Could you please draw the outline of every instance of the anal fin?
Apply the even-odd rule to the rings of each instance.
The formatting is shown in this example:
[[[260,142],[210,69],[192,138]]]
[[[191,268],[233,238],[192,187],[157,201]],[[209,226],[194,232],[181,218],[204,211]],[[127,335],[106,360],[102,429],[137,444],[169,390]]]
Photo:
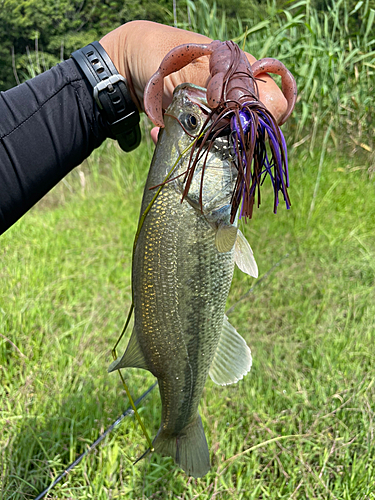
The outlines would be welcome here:
[[[147,364],[136,336],[135,328],[133,328],[132,334],[127,347],[123,356],[119,358],[112,362],[108,369],[109,373],[118,369],[128,367],[141,368],[149,371]]]
[[[244,339],[238,333],[233,326],[229,323],[228,318],[224,316],[223,328],[220,338],[209,372],[209,374],[214,383],[221,385],[226,385],[234,383],[240,380],[250,371],[252,364],[251,352]]]

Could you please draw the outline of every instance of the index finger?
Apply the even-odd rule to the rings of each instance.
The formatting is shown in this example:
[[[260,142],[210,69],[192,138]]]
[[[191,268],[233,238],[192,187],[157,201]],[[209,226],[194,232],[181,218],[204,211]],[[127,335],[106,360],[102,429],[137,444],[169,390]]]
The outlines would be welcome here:
[[[143,103],[144,89],[152,75],[156,72],[161,62],[168,52],[177,46],[190,43],[209,44],[212,40],[204,35],[148,21],[133,21],[123,25],[106,35],[100,42],[108,53],[121,74],[126,77],[132,97],[140,109],[144,110]],[[207,81],[210,75],[209,70],[209,58],[205,56],[197,59],[180,70],[164,78],[163,107],[167,108],[172,99],[174,87],[187,82],[206,87]],[[281,119],[287,108],[286,101],[280,89],[268,74],[259,75],[258,86],[261,100],[277,120]],[[246,53],[251,64],[257,60],[252,55]]]

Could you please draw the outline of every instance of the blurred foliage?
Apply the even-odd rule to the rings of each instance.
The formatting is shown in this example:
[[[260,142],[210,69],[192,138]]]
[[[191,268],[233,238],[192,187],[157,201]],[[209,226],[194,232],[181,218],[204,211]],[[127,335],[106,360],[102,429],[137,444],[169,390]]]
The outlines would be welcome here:
[[[71,52],[108,32],[123,23],[137,19],[144,19],[194,30],[218,38],[232,38],[240,35],[245,28],[269,19],[273,25],[279,15],[286,21],[286,12],[291,12],[299,2],[287,2],[283,0],[239,0],[234,3],[230,0],[160,0],[156,1],[140,0],[0,0],[0,66],[2,70],[0,76],[0,89],[4,90],[47,69],[58,62],[68,57]],[[351,0],[341,1],[336,4],[345,4],[348,12],[353,12],[347,27],[353,35],[359,34],[363,20],[363,10],[375,9],[375,0],[359,1]],[[310,8],[322,12],[328,12],[332,5],[332,0],[312,0],[307,2]]]
[[[158,22],[173,23],[173,13],[172,0],[160,0],[156,1],[140,0],[136,1],[122,0],[2,0],[0,8],[0,65],[2,69],[0,76],[0,88],[4,90],[13,86],[17,82],[17,78],[22,81],[27,78],[47,69],[61,60],[68,57],[72,51],[100,37],[121,24],[136,19],[146,19]]]

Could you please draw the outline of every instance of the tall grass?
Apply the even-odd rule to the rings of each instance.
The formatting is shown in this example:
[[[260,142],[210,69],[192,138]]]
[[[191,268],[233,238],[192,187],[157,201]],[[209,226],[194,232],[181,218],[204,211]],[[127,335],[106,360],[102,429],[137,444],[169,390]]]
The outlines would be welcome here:
[[[303,0],[287,4],[284,9],[278,9],[274,2],[269,1],[249,19],[227,19],[224,12],[218,19],[216,3],[210,4],[205,0],[188,3],[188,8],[194,13],[190,15],[192,29],[215,39],[233,39],[258,58],[277,57],[292,71],[297,81],[299,94],[296,110],[285,129],[297,145],[307,141],[311,153],[315,150],[326,131],[330,129],[329,147],[340,151],[345,147],[351,154],[361,151],[367,154],[375,152],[375,10],[369,7],[369,1],[360,2],[350,11],[346,0],[331,0],[326,11],[318,11],[309,0]]]

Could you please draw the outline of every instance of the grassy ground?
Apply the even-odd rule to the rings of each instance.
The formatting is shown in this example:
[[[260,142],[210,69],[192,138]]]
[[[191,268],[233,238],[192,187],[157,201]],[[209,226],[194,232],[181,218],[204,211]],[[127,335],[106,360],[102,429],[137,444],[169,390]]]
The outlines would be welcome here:
[[[200,409],[210,447],[212,472],[200,480],[190,480],[167,459],[155,455],[133,466],[131,462],[143,452],[147,444],[132,416],[128,418],[49,495],[48,499],[207,499],[211,498],[232,499],[375,499],[374,436],[375,388],[375,227],[374,182],[358,159],[341,161],[328,156],[324,162],[313,208],[311,202],[316,184],[319,160],[299,152],[291,156],[292,210],[280,207],[277,217],[272,214],[271,194],[266,194],[254,220],[243,229],[254,250],[261,276],[278,264],[264,280],[252,280],[236,270],[228,306],[234,306],[228,317],[252,348],[254,363],[251,373],[236,385],[221,389],[208,380]],[[150,160],[151,145],[144,145],[131,155],[123,155],[108,144],[92,156],[89,163],[73,173],[0,239],[0,497],[7,499],[33,499],[128,406],[117,374],[107,375],[106,369],[111,360],[110,351],[121,329],[130,301],[130,269],[132,242],[138,216],[142,186]],[[152,437],[156,434],[160,417],[160,403],[157,389],[142,403],[140,412]],[[153,377],[138,369],[126,373],[132,394],[137,397],[153,382]],[[255,284],[255,288],[244,298],[240,298]]]

